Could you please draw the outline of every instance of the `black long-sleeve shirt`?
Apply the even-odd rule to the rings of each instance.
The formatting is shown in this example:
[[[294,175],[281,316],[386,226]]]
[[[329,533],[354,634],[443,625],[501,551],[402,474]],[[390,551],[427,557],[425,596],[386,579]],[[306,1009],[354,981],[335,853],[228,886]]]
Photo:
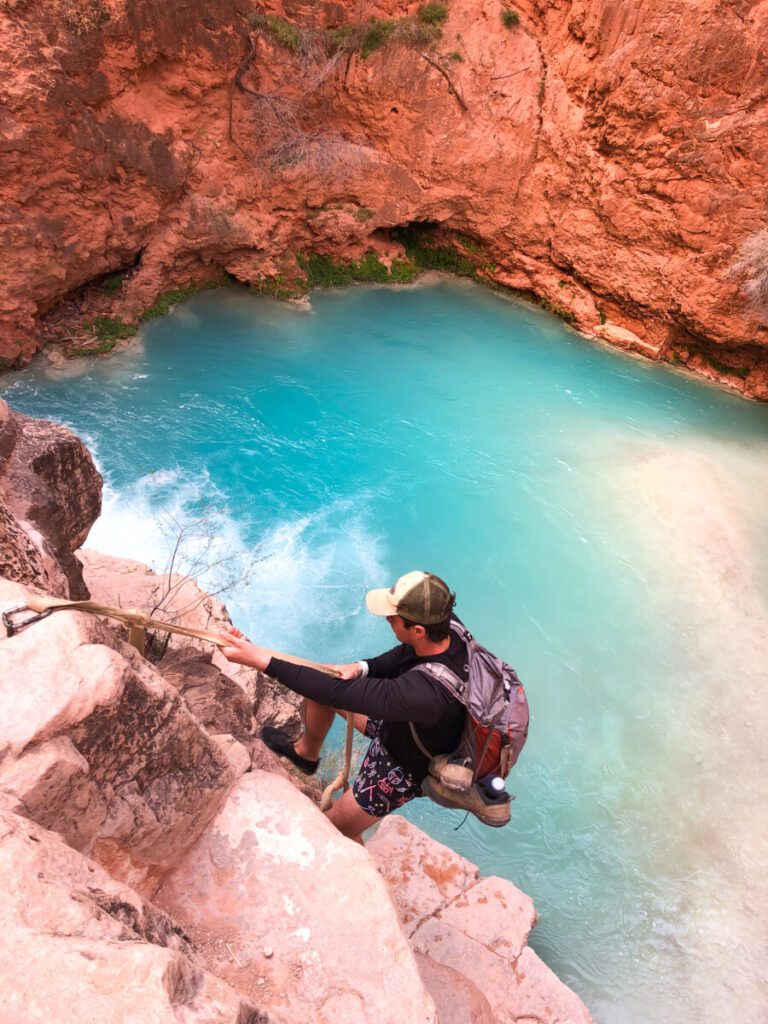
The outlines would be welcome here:
[[[426,776],[429,761],[415,744],[408,723],[413,722],[423,746],[433,754],[451,752],[458,744],[465,717],[464,706],[440,683],[418,669],[419,663],[434,662],[444,664],[462,678],[466,677],[466,645],[452,630],[450,647],[442,654],[418,657],[409,645],[402,644],[383,654],[368,660],[369,675],[352,681],[344,681],[315,670],[273,658],[265,670],[297,693],[328,706],[383,720],[378,739],[390,754],[418,783]]]

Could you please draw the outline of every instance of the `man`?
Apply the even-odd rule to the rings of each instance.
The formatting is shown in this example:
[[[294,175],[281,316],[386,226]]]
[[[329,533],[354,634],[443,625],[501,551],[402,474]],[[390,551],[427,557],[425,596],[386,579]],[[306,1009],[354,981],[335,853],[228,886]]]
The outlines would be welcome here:
[[[467,678],[467,646],[450,627],[455,596],[438,576],[420,571],[404,574],[390,589],[371,590],[365,597],[368,611],[386,618],[400,645],[375,658],[346,665],[329,666],[338,671],[338,678],[272,657],[264,649],[250,643],[236,631],[226,635],[232,644],[222,649],[228,660],[262,669],[305,698],[305,729],[295,744],[283,731],[266,727],[261,734],[265,744],[310,775],[317,770],[322,746],[336,713],[353,713],[355,727],[372,740],[352,788],[336,801],[327,816],[345,836],[362,843],[361,834],[380,819],[422,793],[421,783],[428,773],[429,759],[415,743],[409,723],[415,725],[422,746],[434,754],[453,752],[461,736],[465,713],[463,705],[439,682],[419,669],[419,663],[443,663],[462,678]]]

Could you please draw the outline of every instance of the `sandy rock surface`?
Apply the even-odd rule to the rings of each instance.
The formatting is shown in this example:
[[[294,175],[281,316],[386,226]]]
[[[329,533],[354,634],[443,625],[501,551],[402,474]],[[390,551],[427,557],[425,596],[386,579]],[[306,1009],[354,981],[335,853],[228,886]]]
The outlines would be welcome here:
[[[592,1019],[580,999],[553,974],[526,943],[537,919],[532,901],[510,882],[496,877],[480,878],[477,867],[432,839],[401,817],[385,818],[367,847],[389,885],[405,930],[419,956],[422,975],[444,1021],[496,1021],[503,1024],[532,1020],[545,1024],[591,1024]]]
[[[0,812],[0,885],[4,894],[0,907],[0,1020],[5,1024],[22,1021],[26,1024],[77,1024],[96,1020],[104,1024],[235,1024],[266,1022],[267,1016],[202,967],[190,942],[170,919],[132,889],[115,881],[102,867],[68,847],[60,837],[16,815]]]
[[[433,1005],[422,984],[411,947],[402,931],[387,888],[364,848],[343,838],[284,778],[258,770],[243,776],[204,836],[158,891],[155,901],[188,931],[195,942],[211,951],[210,969],[247,997],[260,992],[259,1003],[288,1024],[405,1024],[427,1024],[436,1020]]]

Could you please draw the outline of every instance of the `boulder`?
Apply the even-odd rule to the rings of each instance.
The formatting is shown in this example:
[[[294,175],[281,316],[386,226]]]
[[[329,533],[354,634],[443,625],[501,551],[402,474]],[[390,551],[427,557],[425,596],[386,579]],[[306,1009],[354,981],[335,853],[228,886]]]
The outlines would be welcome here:
[[[221,978],[243,993],[260,992],[259,1004],[288,1024],[424,1024],[436,1021],[435,1009],[422,983],[413,953],[400,926],[387,887],[364,848],[344,838],[285,778],[256,769],[240,779],[211,826],[159,889],[156,900],[200,945],[214,949],[213,936],[233,953],[209,965]]]
[[[81,1024],[85,1021],[113,1024],[252,1024],[270,1020],[256,1006],[203,968],[192,945],[173,921],[129,887],[117,882],[97,864],[65,845],[61,838],[16,815],[0,811],[0,885],[5,896],[0,903],[0,1020],[39,1024]]]
[[[81,599],[89,596],[75,551],[83,542],[100,512],[102,479],[83,443],[69,430],[61,426],[10,412],[0,422],[0,571],[8,578],[38,584],[53,595]],[[16,544],[22,554],[15,559],[8,556]],[[16,532],[8,521],[10,515],[16,522]],[[19,529],[27,539],[17,537]]]
[[[229,733],[242,743],[247,743],[251,737],[253,722],[251,702],[241,687],[211,663],[211,651],[203,652],[191,647],[185,647],[170,654],[159,663],[158,668],[164,679],[172,685],[184,699],[192,712],[210,733]]]
[[[235,775],[228,756],[188,709],[183,699],[137,652],[120,641],[108,627],[89,614],[60,610],[15,636],[0,640],[0,800],[6,807],[62,834],[69,844],[107,866],[114,876],[147,892],[184,855],[219,808]],[[27,593],[23,587],[0,580],[0,607],[26,601]]]
[[[553,974],[526,943],[537,919],[532,901],[509,881],[496,877],[480,878],[477,867],[424,834],[401,817],[392,817],[384,820],[367,847],[390,887],[404,927],[418,956],[423,978],[441,1012],[441,1022],[493,1020],[503,1024],[534,1020],[541,1024],[591,1024],[591,1017],[579,998]]]

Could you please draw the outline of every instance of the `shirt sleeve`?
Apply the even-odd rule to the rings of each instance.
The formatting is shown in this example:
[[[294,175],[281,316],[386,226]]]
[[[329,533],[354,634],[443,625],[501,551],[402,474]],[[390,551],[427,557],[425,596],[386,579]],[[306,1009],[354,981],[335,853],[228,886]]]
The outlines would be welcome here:
[[[440,695],[424,674],[415,670],[393,679],[371,676],[348,681],[341,680],[311,668],[272,658],[266,670],[267,674],[277,679],[293,691],[327,706],[393,722],[412,722],[426,726],[436,725],[445,707]]]
[[[404,663],[408,660],[413,661],[413,650],[402,643],[394,648],[373,658],[366,659],[370,676],[393,679],[402,674],[404,670]]]

